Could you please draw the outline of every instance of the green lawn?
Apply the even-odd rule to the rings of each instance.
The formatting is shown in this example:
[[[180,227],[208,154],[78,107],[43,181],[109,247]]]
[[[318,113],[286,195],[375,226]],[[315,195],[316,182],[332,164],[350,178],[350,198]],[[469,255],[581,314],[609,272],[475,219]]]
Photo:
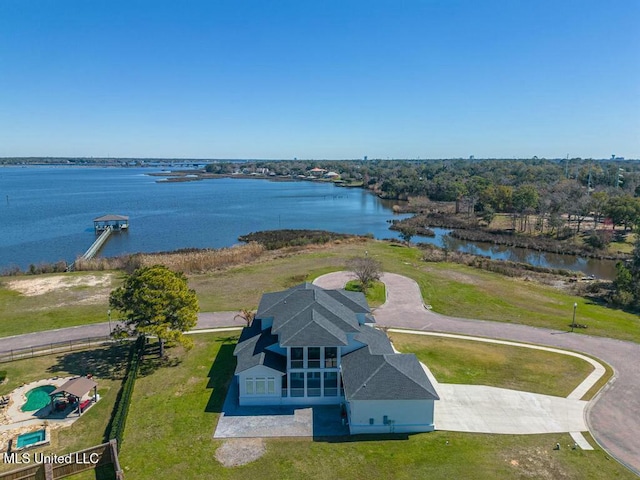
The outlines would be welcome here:
[[[593,370],[591,364],[578,358],[557,353],[520,347],[442,337],[393,333],[389,334],[396,348],[405,353],[414,353],[420,361],[426,364],[439,382],[458,384],[487,385],[498,387],[564,397],[573,391]]]
[[[431,304],[435,312],[453,316],[516,323],[568,331],[575,301],[578,305],[576,322],[588,325],[586,330],[579,329],[576,333],[603,336],[640,342],[640,318],[636,315],[595,304],[590,300],[568,294],[555,288],[451,263],[424,263],[419,249],[403,245],[371,240],[366,242],[354,243],[345,242],[325,247],[316,247],[300,252],[275,252],[273,257],[260,259],[253,264],[205,274],[191,275],[189,279],[190,286],[196,290],[202,311],[237,310],[241,308],[256,308],[263,293],[281,290],[305,281],[311,281],[321,274],[344,269],[350,257],[368,254],[381,262],[385,271],[401,274],[415,279],[419,284],[425,303]],[[109,291],[119,283],[120,276],[106,273],[78,273],[77,276],[112,275],[110,288],[100,287],[78,287],[53,291],[44,295],[26,296],[4,287],[0,288],[0,336],[105,321]],[[6,277],[2,283],[12,281],[15,277]]]
[[[386,302],[386,291],[384,283],[375,280],[366,291],[365,295],[369,306],[374,308],[379,306]],[[361,287],[360,282],[356,280],[351,280],[345,286],[345,290],[357,292],[361,292]]]
[[[568,434],[519,436],[511,435],[489,435],[436,432],[405,437],[369,437],[318,439],[266,439],[266,454],[256,461],[241,467],[225,468],[215,460],[215,452],[224,442],[212,438],[228,382],[231,378],[235,363],[232,354],[235,338],[211,334],[194,335],[195,347],[187,353],[177,347],[169,351],[174,359],[173,366],[155,370],[137,379],[120,458],[127,479],[245,479],[250,478],[273,479],[375,479],[380,478],[413,479],[487,478],[496,479],[529,478],[610,478],[629,479],[636,478],[599,449],[589,452],[564,448],[559,451],[552,450],[556,442],[566,445],[574,443]]]
[[[32,332],[107,321],[108,294],[119,282],[119,274],[103,272],[74,272],[74,273],[39,275],[28,275],[13,277],[4,277],[0,279],[0,337]],[[24,293],[10,287],[15,281],[23,287],[33,283],[33,291]],[[35,288],[40,288],[43,293],[36,293]]]
[[[128,356],[129,344],[114,344],[104,347],[63,354],[45,356],[2,364],[2,368],[7,371],[7,383],[0,385],[0,394],[6,394],[22,384],[54,376],[71,376],[92,373],[98,384],[98,390],[101,400],[90,409],[69,428],[51,429],[51,445],[34,451],[60,454],[74,452],[92,446],[103,443],[103,437],[110,418],[121,383]],[[8,465],[0,462],[0,472],[14,469],[16,465]]]
[[[523,324],[567,331],[571,322],[574,302],[578,304],[576,322],[588,325],[587,329],[577,329],[577,333],[609,337],[640,342],[640,320],[637,315],[596,304],[588,299],[568,294],[556,288],[452,263],[426,263],[421,260],[421,252],[416,248],[376,241],[370,241],[365,243],[336,245],[309,253],[287,255],[272,261],[228,270],[224,272],[192,276],[189,283],[198,293],[202,311],[231,310],[248,306],[257,306],[262,293],[286,288],[303,281],[310,281],[322,274],[344,269],[349,257],[363,255],[365,251],[382,263],[383,270],[408,276],[418,282],[426,304],[430,304],[436,312],[452,316]]]

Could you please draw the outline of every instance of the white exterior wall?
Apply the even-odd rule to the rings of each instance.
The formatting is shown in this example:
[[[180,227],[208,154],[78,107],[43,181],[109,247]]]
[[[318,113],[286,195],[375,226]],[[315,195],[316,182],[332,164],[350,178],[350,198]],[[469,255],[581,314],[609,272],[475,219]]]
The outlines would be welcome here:
[[[355,400],[348,403],[349,426],[351,434],[374,433],[404,433],[427,432],[434,430],[434,400]],[[387,424],[383,423],[385,414],[387,418]],[[373,425],[369,422],[373,418]]]
[[[248,405],[277,405],[281,404],[282,396],[282,373],[267,367],[259,365],[251,368],[238,374],[239,405],[243,406]],[[256,394],[256,386],[255,379],[265,379],[265,394]],[[274,392],[270,395],[267,390],[267,379],[274,378]],[[247,391],[247,379],[253,379],[254,389],[254,393],[250,395]]]

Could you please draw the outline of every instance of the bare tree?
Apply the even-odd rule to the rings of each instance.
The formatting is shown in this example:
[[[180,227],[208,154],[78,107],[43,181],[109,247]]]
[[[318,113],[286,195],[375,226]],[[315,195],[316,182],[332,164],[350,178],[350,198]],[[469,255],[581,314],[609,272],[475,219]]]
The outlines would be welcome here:
[[[370,287],[371,283],[380,279],[382,272],[382,266],[380,262],[370,257],[366,256],[364,257],[354,257],[349,260],[347,264],[348,268],[353,271],[361,285],[362,291],[366,293],[366,289]]]

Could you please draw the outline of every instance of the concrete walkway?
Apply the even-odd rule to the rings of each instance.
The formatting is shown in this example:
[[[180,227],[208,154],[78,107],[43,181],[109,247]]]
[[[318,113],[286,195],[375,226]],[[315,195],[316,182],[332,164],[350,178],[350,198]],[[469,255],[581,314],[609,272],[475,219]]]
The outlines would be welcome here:
[[[634,360],[640,358],[640,344],[607,338],[509,323],[456,318],[438,314],[425,308],[419,287],[415,281],[400,275],[385,273],[382,278],[387,290],[387,302],[374,312],[377,322],[382,325],[425,331],[461,334],[531,343],[585,353],[606,361],[614,370],[614,377],[604,389],[586,406],[586,423],[597,442],[618,460],[636,473],[640,474],[640,417],[636,412],[640,412],[640,370]],[[353,276],[346,272],[338,272],[317,278],[317,284],[329,288],[339,288]]]

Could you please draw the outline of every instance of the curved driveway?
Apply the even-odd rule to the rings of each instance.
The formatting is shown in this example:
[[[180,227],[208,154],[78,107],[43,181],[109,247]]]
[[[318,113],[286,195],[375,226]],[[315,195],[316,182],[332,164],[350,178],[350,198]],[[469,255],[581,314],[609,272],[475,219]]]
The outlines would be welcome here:
[[[602,359],[614,368],[615,376],[590,404],[587,415],[587,421],[591,432],[601,446],[636,473],[640,475],[640,369],[637,365],[640,358],[640,344],[606,338],[506,323],[449,317],[432,312],[424,307],[420,290],[415,281],[397,274],[385,273],[382,277],[387,293],[387,302],[375,311],[376,322],[383,325],[427,331],[465,334],[552,346],[586,353]],[[103,323],[8,337],[0,338],[0,352],[63,341],[67,341],[108,334],[109,324]],[[200,313],[196,329],[232,326],[243,326],[243,321],[235,318],[236,312]],[[351,277],[348,272],[337,272],[319,277],[314,283],[325,288],[342,288]]]
[[[640,359],[640,344],[599,337],[507,323],[455,318],[438,314],[425,308],[419,287],[415,281],[397,274],[384,273],[381,279],[386,284],[387,302],[374,311],[377,324],[417,330],[456,333],[547,345],[586,353],[602,359],[614,368],[615,374],[613,380],[590,402],[587,414],[587,421],[592,434],[601,446],[636,473],[640,475],[640,369],[637,364]],[[335,272],[317,278],[314,283],[324,288],[341,288],[354,277],[349,272]]]

